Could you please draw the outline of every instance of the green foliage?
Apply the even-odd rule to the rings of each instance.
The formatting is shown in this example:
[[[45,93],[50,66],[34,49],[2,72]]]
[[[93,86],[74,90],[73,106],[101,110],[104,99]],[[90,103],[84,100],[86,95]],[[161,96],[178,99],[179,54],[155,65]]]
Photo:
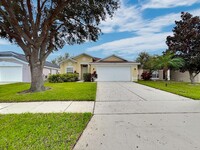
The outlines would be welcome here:
[[[169,68],[172,69],[176,69],[176,70],[185,65],[185,63],[183,59],[178,57],[174,57],[174,54],[169,52],[168,52],[163,55],[157,57],[154,61],[155,61],[154,66],[155,64],[155,68],[160,69],[168,70]]]
[[[189,83],[183,82],[175,82],[167,81],[169,82],[159,81],[138,81],[138,83],[149,86],[155,88],[159,89],[176,94],[190,98],[198,100],[200,100],[200,84],[197,84],[193,85]],[[166,85],[167,82],[167,87]]]
[[[185,60],[185,65],[180,68],[180,69],[182,72],[189,71],[190,73],[191,83],[194,78],[200,71],[200,53],[199,49],[200,41],[200,17],[198,16],[192,16],[190,13],[186,12],[182,12],[181,15],[181,20],[175,22],[176,25],[173,30],[173,36],[168,36],[166,42],[169,48],[169,51],[173,52],[176,55],[174,56],[180,57]]]
[[[84,82],[82,83],[78,82],[74,82],[54,83],[47,83],[49,82],[45,83],[45,86],[50,88],[50,90],[45,90],[47,91],[33,93],[19,94],[19,92],[26,90],[30,87],[30,84],[26,83],[19,83],[3,85],[0,85],[0,102],[17,102],[44,101],[73,101],[71,100],[80,101],[94,101],[96,96],[96,83],[91,83]]]
[[[6,149],[13,150],[45,150],[50,149],[59,150],[63,149],[68,150],[72,149],[81,134],[92,116],[92,113],[75,114],[77,113],[60,113],[38,114],[31,114],[27,113],[25,114],[18,114],[0,115],[0,125],[1,123],[0,130],[0,149],[2,150]]]
[[[61,55],[56,58],[52,60],[51,59],[51,63],[58,65],[59,65],[60,62],[68,58],[69,58],[69,53],[65,53],[64,55]]]
[[[145,52],[141,52],[141,54],[140,52],[137,58],[136,57],[136,62],[140,63],[142,69],[150,69],[149,66],[148,62],[150,61],[151,57],[149,53]]]
[[[61,79],[61,74],[52,74],[54,75],[50,75],[48,78],[48,81],[51,83],[60,83],[64,82],[62,78]]]
[[[84,73],[83,76],[83,80],[86,82],[91,82],[92,75],[90,74],[92,73]]]
[[[73,82],[78,81],[78,79],[79,75],[76,73],[69,73],[65,74],[61,74],[61,78],[63,81],[64,82]]]
[[[74,73],[70,73],[66,74],[58,74],[50,75],[48,79],[49,82],[52,83],[56,83],[69,82],[73,82],[78,81],[78,74]]]

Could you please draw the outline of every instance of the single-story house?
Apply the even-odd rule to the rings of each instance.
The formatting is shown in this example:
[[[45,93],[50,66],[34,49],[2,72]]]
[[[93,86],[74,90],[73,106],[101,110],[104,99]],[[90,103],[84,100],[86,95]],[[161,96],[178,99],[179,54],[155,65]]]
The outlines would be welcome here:
[[[83,78],[83,74],[86,73],[94,73],[94,71],[96,71],[97,77],[96,81],[137,81],[138,79],[138,67],[139,63],[132,62],[118,56],[114,55],[112,55],[102,59],[83,53],[74,57],[72,57],[62,61],[60,64],[60,72],[63,73],[75,73],[73,72],[79,73],[79,79],[82,80]]]
[[[182,72],[181,72],[178,70],[168,70],[167,75],[168,80],[182,82],[190,82],[190,78],[189,73],[188,71]],[[152,72],[152,78],[150,79],[155,80],[165,80],[165,75],[163,71],[164,70],[156,70]],[[143,72],[148,71],[148,70],[143,69],[139,68],[138,72],[140,73],[138,75],[140,76],[137,78],[142,79],[142,77],[141,76]],[[200,74],[198,74],[195,78],[195,82],[198,83],[200,83]]]
[[[14,82],[31,82],[31,78],[30,67],[25,57],[25,55],[10,51],[2,51],[4,52],[0,52],[0,82],[9,82],[7,83]],[[59,71],[59,66],[46,61],[45,64],[43,71],[43,72],[44,79],[48,79],[46,78],[51,74],[57,74]]]

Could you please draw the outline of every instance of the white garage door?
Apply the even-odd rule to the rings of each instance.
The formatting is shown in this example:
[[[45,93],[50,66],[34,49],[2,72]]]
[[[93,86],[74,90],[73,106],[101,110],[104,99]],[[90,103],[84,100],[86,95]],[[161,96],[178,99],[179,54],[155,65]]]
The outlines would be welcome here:
[[[20,66],[0,66],[0,82],[22,82],[22,67]]]
[[[119,66],[97,66],[96,68],[98,77],[97,80],[98,81],[131,81],[131,67]]]

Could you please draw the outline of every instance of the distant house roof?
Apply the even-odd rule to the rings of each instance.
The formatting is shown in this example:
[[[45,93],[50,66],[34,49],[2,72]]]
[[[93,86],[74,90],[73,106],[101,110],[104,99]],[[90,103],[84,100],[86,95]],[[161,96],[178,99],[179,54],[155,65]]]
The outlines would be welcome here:
[[[9,51],[2,51],[4,52],[0,52],[0,58],[7,57],[13,57],[22,61],[26,63],[28,63],[24,54],[20,54],[15,52]],[[59,66],[55,64],[53,64],[50,62],[46,61],[45,64],[46,67],[59,68]]]

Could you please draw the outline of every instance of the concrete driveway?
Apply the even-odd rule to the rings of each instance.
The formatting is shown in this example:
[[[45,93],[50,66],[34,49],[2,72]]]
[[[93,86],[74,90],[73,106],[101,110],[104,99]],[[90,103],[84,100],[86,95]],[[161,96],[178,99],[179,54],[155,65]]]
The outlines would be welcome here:
[[[75,147],[74,150],[199,150],[200,148],[200,101],[196,101],[183,97],[134,83],[130,82],[99,82],[97,90],[97,99],[95,105],[94,115]]]

